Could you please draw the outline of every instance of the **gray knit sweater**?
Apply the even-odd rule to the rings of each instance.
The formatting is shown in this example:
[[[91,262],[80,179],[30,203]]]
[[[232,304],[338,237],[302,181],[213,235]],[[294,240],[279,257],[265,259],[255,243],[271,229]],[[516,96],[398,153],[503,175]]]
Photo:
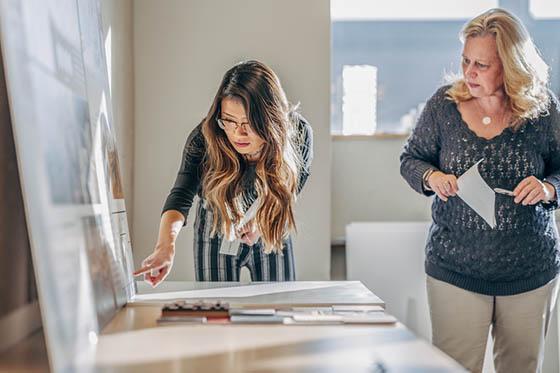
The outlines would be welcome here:
[[[558,206],[557,202],[527,206],[513,203],[513,197],[497,194],[495,205],[497,227],[493,229],[477,214],[458,197],[450,197],[447,203],[436,197],[432,204],[432,223],[426,245],[426,255],[425,268],[428,275],[467,290],[488,295],[511,295],[533,290],[547,283],[557,275],[560,265],[558,234],[553,211]],[[557,99],[552,93],[548,113],[544,113],[536,120],[526,122],[519,130],[506,129],[498,136],[488,140],[477,136],[462,119],[455,103],[445,96],[449,85],[439,89],[428,101],[401,155],[401,174],[415,191],[428,196],[434,194],[423,189],[422,176],[428,169],[433,168],[458,177],[479,160],[484,158],[479,167],[480,174],[491,188],[497,187],[513,190],[520,181],[531,175],[551,183],[559,195],[560,187],[560,107]]]

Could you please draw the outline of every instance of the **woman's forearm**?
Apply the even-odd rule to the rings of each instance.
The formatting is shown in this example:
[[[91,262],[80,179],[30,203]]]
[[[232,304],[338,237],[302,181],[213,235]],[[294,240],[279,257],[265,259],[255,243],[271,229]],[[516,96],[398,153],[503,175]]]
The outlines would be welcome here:
[[[158,238],[158,243],[174,244],[179,233],[181,229],[184,224],[185,218],[182,213],[176,210],[168,210],[162,214],[160,222]]]

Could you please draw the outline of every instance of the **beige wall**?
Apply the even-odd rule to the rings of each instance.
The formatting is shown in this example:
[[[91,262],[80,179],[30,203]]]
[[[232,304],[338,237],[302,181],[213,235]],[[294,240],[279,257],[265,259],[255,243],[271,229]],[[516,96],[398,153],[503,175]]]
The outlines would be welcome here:
[[[336,140],[332,142],[332,164],[329,171],[329,140],[327,133],[329,118],[323,103],[328,97],[328,82],[324,81],[328,66],[328,7],[327,0],[315,0],[297,7],[301,21],[296,29],[271,32],[271,17],[275,14],[287,13],[295,20],[294,12],[272,2],[254,7],[247,13],[232,5],[227,9],[217,0],[206,2],[202,0],[152,2],[148,0],[103,0],[101,4],[105,39],[111,32],[111,74],[114,123],[117,135],[130,227],[143,230],[137,235],[133,234],[136,262],[151,250],[155,239],[159,210],[173,180],[186,134],[205,113],[224,71],[233,63],[244,58],[261,58],[277,71],[291,100],[301,101],[304,114],[311,120],[315,131],[315,158],[312,178],[304,193],[298,213],[301,234],[304,245],[325,240],[315,227],[325,226],[325,213],[316,225],[313,214],[304,210],[304,205],[323,206],[319,211],[326,211],[325,197],[332,205],[331,228],[322,228],[322,232],[330,232],[327,239],[343,238],[346,224],[353,221],[420,221],[429,219],[429,200],[417,195],[405,184],[398,171],[398,157],[405,139]],[[189,225],[180,238],[181,249],[174,273],[181,280],[191,275],[187,268],[192,268],[192,229]],[[218,26],[218,20],[235,11],[244,15],[237,21],[252,19],[245,26],[236,28],[236,34],[220,32],[226,26]],[[300,278],[315,278],[326,275],[324,269],[306,269],[312,262],[307,254],[298,253]],[[134,7],[136,34],[141,40],[133,59],[133,11]],[[142,105],[136,111],[140,118],[137,125],[139,133],[135,138],[135,94]],[[138,185],[136,189],[142,189],[140,198],[134,199],[133,180],[146,185]],[[249,34],[263,24],[260,41]],[[148,158],[134,163],[135,144],[139,146],[138,157]],[[279,45],[289,53],[277,53],[273,45]],[[332,173],[330,185],[322,180],[328,172]],[[136,80],[143,88],[135,90],[134,68],[138,76]],[[313,44],[313,60],[305,48]],[[322,80],[323,92],[313,80]],[[133,221],[139,213],[141,221],[137,226]],[[305,66],[300,67],[301,59],[305,55]],[[277,19],[277,27],[286,24]],[[139,178],[134,179],[134,172],[140,172]],[[134,214],[135,206],[142,211]],[[216,14],[216,9],[221,9],[222,15]],[[298,241],[298,251],[304,249]],[[204,17],[213,21],[203,22]],[[153,138],[154,148],[149,145]]]
[[[343,238],[345,234],[345,227],[349,222],[366,221],[426,221],[430,219],[430,209],[431,199],[424,197],[412,190],[400,175],[400,168],[399,157],[406,139],[375,139],[370,137],[361,139],[334,139],[332,146],[332,225],[331,238],[336,239]]]
[[[214,51],[208,43],[219,45],[222,26],[216,26],[220,17],[213,14],[219,3],[224,15],[231,12],[219,1],[167,1],[155,3],[148,0],[101,0],[105,40],[111,31],[111,75],[114,124],[116,129],[130,226],[133,231],[134,209],[144,198],[134,200],[133,176],[135,170],[142,173],[137,181],[150,180],[150,172],[143,166],[144,160],[134,164],[134,144],[140,144],[140,157],[153,153],[147,145],[152,138],[161,143],[154,145],[159,155],[151,167],[159,181],[157,196],[149,197],[142,214],[153,214],[140,224],[142,230],[149,226],[149,232],[132,236],[135,242],[136,261],[150,250],[155,238],[156,222],[162,202],[173,180],[179,160],[178,156],[186,134],[203,115],[224,71],[231,64],[246,57],[261,58],[273,66],[278,73],[291,100],[301,101],[305,116],[315,115],[320,122],[310,116],[315,132],[316,158],[313,167],[313,177],[304,194],[302,203],[314,204],[327,205],[319,202],[329,194],[328,185],[319,179],[327,172],[332,172],[330,187],[333,194],[328,197],[332,203],[331,229],[326,229],[332,239],[343,237],[346,224],[352,221],[420,221],[429,219],[429,201],[413,192],[404,182],[398,172],[398,157],[405,139],[336,140],[332,142],[332,171],[326,170],[331,159],[324,154],[329,145],[325,131],[330,123],[324,109],[318,109],[328,93],[328,87],[318,96],[317,84],[303,84],[327,72],[329,57],[319,60],[328,53],[325,37],[320,34],[320,29],[328,35],[328,7],[325,0],[316,0],[304,5],[299,3],[298,11],[311,13],[296,16],[301,20],[311,16],[316,19],[302,21],[298,28],[287,33],[275,32],[276,44],[292,52],[281,55],[273,50],[271,42],[258,43],[253,37],[251,43],[245,43],[252,28],[270,24],[270,15],[277,14],[279,5],[269,2],[243,14],[246,20],[259,13],[260,22],[253,20],[243,28],[237,28],[237,36],[230,33],[228,47]],[[312,43],[310,38],[321,40],[323,45],[314,47],[316,54],[313,60],[305,63],[307,67],[320,66],[320,70],[311,75],[298,67],[298,45],[302,56],[310,57],[304,46]],[[191,252],[191,227],[182,232],[181,244],[184,249],[178,254],[183,264],[175,268],[177,273],[189,274],[181,269],[183,265],[192,267]],[[138,126],[150,126],[135,138],[134,127],[134,94],[157,105],[139,108],[137,112],[148,117],[139,120]],[[137,8],[135,26],[142,28],[136,32],[143,39],[133,64],[133,8]],[[301,207],[298,212],[302,235],[310,233]],[[134,67],[139,75],[137,81],[154,89],[135,91]],[[154,137],[154,132],[159,132],[159,126],[169,127],[170,133]],[[327,187],[316,198],[312,184],[316,187],[322,183]],[[302,253],[297,255],[300,263],[311,263]],[[321,240],[319,231],[312,229],[313,240]],[[263,40],[270,36],[269,27],[264,27]],[[143,192],[149,194],[153,184],[148,184]],[[170,18],[176,20],[174,24],[163,26]],[[213,20],[209,23],[201,22],[204,16]],[[311,276],[325,275],[320,269]],[[319,28],[315,27],[318,18],[322,17]],[[304,28],[315,29],[311,35]],[[161,20],[151,24],[157,15]],[[157,92],[168,92],[159,98]],[[295,40],[294,50],[289,48]],[[163,159],[159,167],[154,164]],[[292,11],[282,10],[292,16]]]
[[[226,1],[216,0],[166,1],[136,0],[134,6],[135,128],[133,243],[136,265],[153,250],[162,204],[174,180],[179,165],[183,145],[188,134],[206,113],[224,72],[236,62],[249,58],[262,60],[277,72],[291,101],[301,101],[302,111],[314,127],[315,143],[315,156],[311,176],[296,210],[299,232],[295,240],[297,276],[300,280],[324,280],[329,278],[330,253],[330,138],[329,134],[330,22],[328,0],[298,0],[266,1],[254,0]],[[188,223],[178,240],[174,268],[169,278],[179,280],[194,280],[192,253],[192,226],[195,214],[192,210]]]
[[[111,70],[110,75],[112,100],[113,124],[116,134],[127,209],[128,211],[129,226],[132,227],[133,207],[133,180],[134,134],[134,88],[132,51],[133,43],[132,14],[133,0],[101,0],[101,8],[104,38],[105,46],[109,45],[108,39],[110,34],[110,51],[106,50],[110,63]]]

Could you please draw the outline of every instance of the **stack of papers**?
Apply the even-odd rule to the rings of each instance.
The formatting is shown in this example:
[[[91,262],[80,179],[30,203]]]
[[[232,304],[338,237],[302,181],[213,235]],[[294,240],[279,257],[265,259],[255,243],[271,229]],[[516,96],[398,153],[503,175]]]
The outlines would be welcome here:
[[[391,324],[397,321],[393,316],[386,314],[383,308],[379,306],[359,305],[334,305],[330,307],[293,307],[289,309],[276,310],[274,309],[230,309],[230,319],[232,323],[282,323],[288,325],[323,325],[346,324]]]
[[[276,310],[271,308],[255,309],[238,309],[230,308],[228,317],[220,318],[220,323],[243,324],[274,324],[297,325],[326,325],[349,324],[392,324],[397,322],[396,318],[390,315],[386,314],[383,308],[379,306],[351,305],[335,305],[331,307],[297,307]],[[208,317],[195,317],[191,314],[179,315],[172,315],[168,314],[161,317],[158,321],[160,323],[207,323],[214,322],[212,318]]]

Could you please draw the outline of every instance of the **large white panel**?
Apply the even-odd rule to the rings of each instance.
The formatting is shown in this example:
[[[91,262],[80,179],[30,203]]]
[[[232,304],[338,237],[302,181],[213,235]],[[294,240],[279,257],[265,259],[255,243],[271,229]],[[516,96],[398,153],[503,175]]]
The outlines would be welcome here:
[[[348,224],[346,230],[347,280],[360,280],[375,294],[385,301],[388,312],[394,315],[408,327],[418,335],[429,340],[431,333],[425,283],[424,258],[425,243],[430,223],[426,222],[365,222]]]

